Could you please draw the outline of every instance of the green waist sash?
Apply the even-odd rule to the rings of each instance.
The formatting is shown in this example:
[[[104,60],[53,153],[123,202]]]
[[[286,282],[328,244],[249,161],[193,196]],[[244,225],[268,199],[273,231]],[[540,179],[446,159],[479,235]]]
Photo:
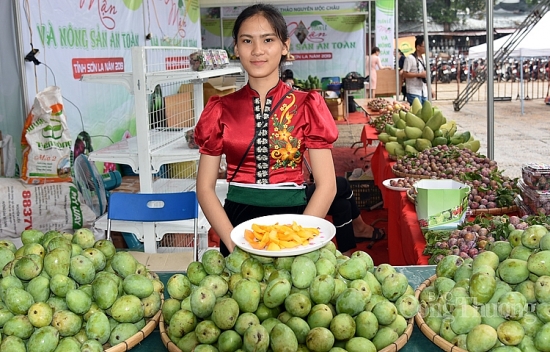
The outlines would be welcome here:
[[[228,189],[227,198],[229,200],[238,203],[266,207],[288,207],[304,205],[307,204],[305,188],[287,189],[279,189],[273,188],[267,189],[243,187],[229,185]]]

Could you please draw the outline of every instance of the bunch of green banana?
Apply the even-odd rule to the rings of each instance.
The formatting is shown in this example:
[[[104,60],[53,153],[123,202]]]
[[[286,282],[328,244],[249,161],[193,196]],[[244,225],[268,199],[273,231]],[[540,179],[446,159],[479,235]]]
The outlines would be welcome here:
[[[386,124],[385,131],[379,134],[378,139],[384,143],[389,154],[394,156],[415,155],[420,152],[433,146],[454,144],[467,148],[475,152],[480,148],[479,141],[474,140],[470,133],[466,131],[456,135],[457,127],[455,121],[447,121],[440,110],[432,105],[430,101],[426,101],[422,105],[418,99],[415,99],[409,112],[394,113],[392,116],[393,124]]]

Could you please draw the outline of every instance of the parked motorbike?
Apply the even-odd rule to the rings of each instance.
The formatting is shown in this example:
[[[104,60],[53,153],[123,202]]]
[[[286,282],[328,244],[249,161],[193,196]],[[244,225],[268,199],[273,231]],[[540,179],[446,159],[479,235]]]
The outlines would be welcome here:
[[[450,83],[451,81],[451,68],[448,62],[446,61],[441,61],[441,63],[439,67],[438,72],[439,81],[442,83]]]

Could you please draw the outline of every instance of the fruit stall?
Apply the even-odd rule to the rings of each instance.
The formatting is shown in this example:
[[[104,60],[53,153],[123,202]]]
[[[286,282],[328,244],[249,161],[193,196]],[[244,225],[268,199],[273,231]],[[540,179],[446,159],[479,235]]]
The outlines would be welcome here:
[[[152,273],[128,252],[116,250],[111,241],[94,239],[93,234],[85,229],[69,234],[52,231],[25,230],[21,235],[23,245],[17,248],[5,239],[0,246],[2,277],[0,283],[2,338],[0,351],[161,351],[393,351],[508,351],[511,347],[531,351],[549,351],[550,319],[548,312],[550,292],[550,219],[544,215],[520,217],[504,215],[478,218],[451,232],[447,243],[484,236],[488,239],[486,245],[468,257],[461,253],[443,255],[435,265],[395,266],[385,263],[375,266],[367,252],[357,251],[348,257],[341,254],[331,240],[335,229],[321,226],[310,247],[296,246],[292,251],[263,249],[263,255],[248,252],[242,229],[236,231],[243,239],[231,254],[224,258],[217,249],[206,250],[200,261],[192,261],[185,272]],[[268,218],[261,226],[274,226]],[[255,223],[245,227],[257,232]]]

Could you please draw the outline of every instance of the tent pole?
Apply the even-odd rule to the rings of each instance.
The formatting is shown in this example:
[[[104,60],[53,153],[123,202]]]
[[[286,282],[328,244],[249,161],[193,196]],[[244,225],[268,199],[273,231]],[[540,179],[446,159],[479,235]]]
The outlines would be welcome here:
[[[490,0],[486,0],[486,9],[487,32],[486,36],[487,46],[487,119],[487,155],[490,159],[494,159],[494,79],[494,72],[493,68],[494,64],[493,41],[493,2]]]
[[[371,5],[371,1],[369,1],[368,4],[368,29],[367,50],[367,54],[365,57],[366,59],[367,55],[369,59],[368,62],[368,72],[367,72],[370,77],[371,69],[371,49],[372,51],[371,44],[371,10],[372,12]],[[372,98],[372,90],[370,82],[370,78],[369,77],[368,91],[368,98]]]
[[[398,1],[395,1],[394,11],[395,35],[395,44],[394,53],[395,69],[396,73],[395,77],[396,81],[396,101],[399,101],[400,94],[401,90],[401,88],[399,85],[400,81],[399,72],[399,43],[398,36],[399,38],[398,32],[399,34],[398,27]]]
[[[427,7],[426,0],[422,0],[423,14],[423,28],[424,34],[425,56],[426,79],[427,87],[427,100],[432,101],[431,75],[430,62],[430,50],[428,34],[427,21]]]
[[[520,73],[520,97],[521,113],[523,116],[524,112],[524,77],[523,60],[524,62],[523,56],[520,56],[520,61],[519,65]]]

